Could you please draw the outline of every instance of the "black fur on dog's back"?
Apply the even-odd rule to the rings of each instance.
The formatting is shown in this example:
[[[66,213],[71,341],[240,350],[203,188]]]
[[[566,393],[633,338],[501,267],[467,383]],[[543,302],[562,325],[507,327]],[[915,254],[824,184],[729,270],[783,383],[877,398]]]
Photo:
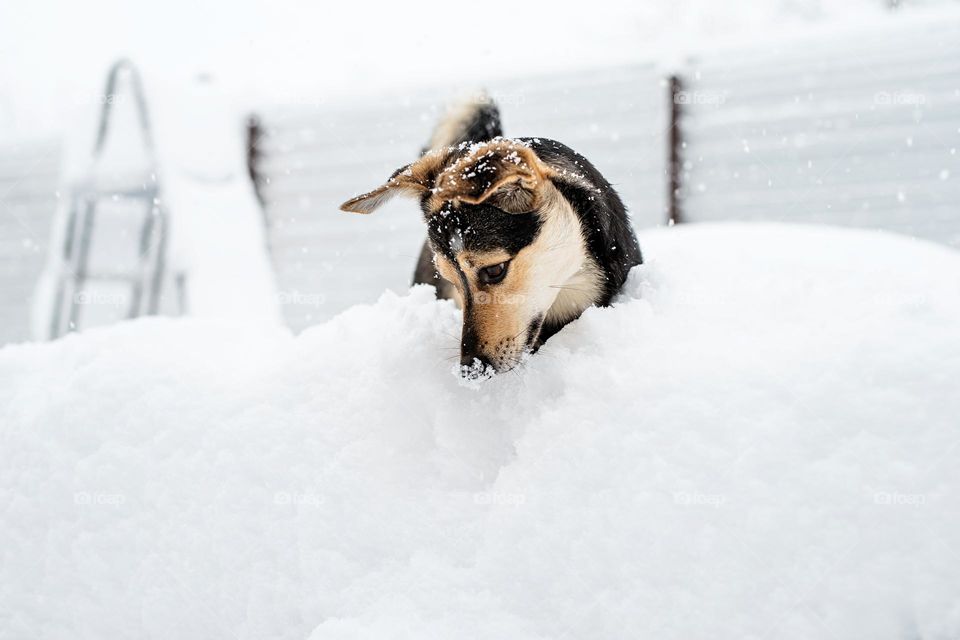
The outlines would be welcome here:
[[[479,98],[472,106],[470,116],[464,121],[461,135],[455,140],[444,146],[453,146],[465,142],[481,142],[503,136],[500,113],[496,104],[485,98]]]
[[[496,104],[483,93],[449,110],[434,128],[428,145],[421,150],[423,154],[433,149],[458,146],[463,143],[472,143],[483,142],[503,136],[500,112]]]
[[[599,306],[607,306],[622,287],[632,267],[642,264],[642,254],[625,206],[614,188],[589,160],[560,142],[541,138],[520,138],[530,146],[545,163],[554,166],[561,166],[585,179],[593,188],[586,188],[577,180],[557,180],[553,183],[571,205],[579,218],[588,249],[604,273],[605,279],[602,297],[594,302]]]

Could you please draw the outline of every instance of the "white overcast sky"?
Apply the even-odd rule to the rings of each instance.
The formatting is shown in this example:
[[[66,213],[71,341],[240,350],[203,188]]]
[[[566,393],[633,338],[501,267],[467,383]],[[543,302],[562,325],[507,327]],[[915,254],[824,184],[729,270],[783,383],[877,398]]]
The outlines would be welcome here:
[[[438,84],[453,76],[460,81],[541,70],[644,58],[705,38],[720,36],[749,38],[774,26],[843,19],[850,15],[873,11],[883,0],[591,0],[587,2],[519,2],[511,0],[392,2],[317,2],[245,0],[1,0],[0,5],[0,139],[60,129],[70,105],[97,98],[108,63],[123,54],[132,58],[153,77],[182,80],[203,72],[213,73],[221,84],[255,103],[279,103],[360,92],[369,93],[390,85],[417,83]]]

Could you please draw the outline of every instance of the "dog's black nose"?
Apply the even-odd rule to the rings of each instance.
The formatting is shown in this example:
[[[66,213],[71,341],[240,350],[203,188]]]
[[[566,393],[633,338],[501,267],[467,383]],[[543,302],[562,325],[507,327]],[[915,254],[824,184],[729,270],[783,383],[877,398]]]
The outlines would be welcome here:
[[[462,354],[460,360],[461,366],[470,367],[475,365],[475,361],[479,361],[482,368],[493,367],[493,363],[486,357],[480,354]]]

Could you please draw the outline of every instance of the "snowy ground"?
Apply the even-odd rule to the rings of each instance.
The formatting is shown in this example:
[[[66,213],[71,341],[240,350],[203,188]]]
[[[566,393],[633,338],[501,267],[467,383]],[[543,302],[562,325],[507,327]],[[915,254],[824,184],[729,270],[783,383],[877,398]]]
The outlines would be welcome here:
[[[473,389],[461,386],[451,372],[459,314],[423,289],[355,308],[296,337],[232,329],[200,320],[146,319],[53,342],[0,349],[0,638],[678,638],[956,638],[960,633],[960,425],[960,254],[931,244],[872,233],[807,227],[730,225],[680,227],[641,234],[649,264],[635,272],[630,292],[615,308],[590,310],[518,370]]]

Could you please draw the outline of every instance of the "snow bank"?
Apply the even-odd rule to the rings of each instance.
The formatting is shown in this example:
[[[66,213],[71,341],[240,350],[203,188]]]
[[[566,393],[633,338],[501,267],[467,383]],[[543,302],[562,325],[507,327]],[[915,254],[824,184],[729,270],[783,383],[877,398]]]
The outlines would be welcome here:
[[[44,344],[0,350],[0,629],[6,637],[61,638],[679,638],[945,638],[960,635],[960,445],[960,285],[960,256],[922,242],[872,233],[783,226],[728,225],[674,228],[640,236],[650,263],[635,272],[630,294],[613,309],[593,309],[557,336],[521,370],[499,376],[478,389],[464,388],[452,375],[459,314],[424,288],[353,309],[300,335],[249,333],[199,320],[145,319]]]

